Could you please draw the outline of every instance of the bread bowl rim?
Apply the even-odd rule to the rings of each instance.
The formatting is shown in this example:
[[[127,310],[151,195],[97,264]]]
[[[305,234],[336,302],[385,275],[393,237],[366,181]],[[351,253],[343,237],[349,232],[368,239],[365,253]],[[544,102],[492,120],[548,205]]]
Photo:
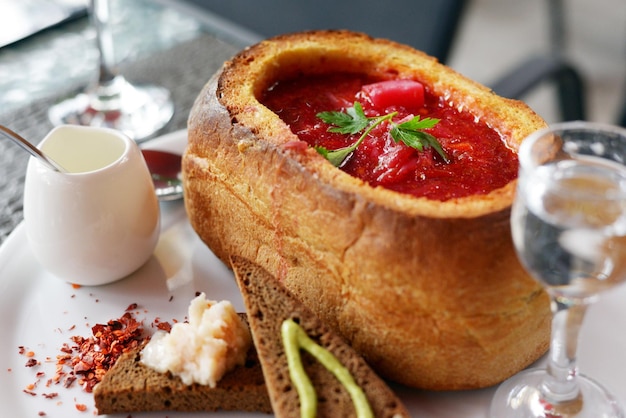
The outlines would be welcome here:
[[[298,73],[315,73],[316,68],[303,69],[302,64],[294,65],[293,60],[305,55],[311,60],[330,61],[334,64],[347,63],[343,70],[349,72],[366,65],[382,74],[394,64],[401,66],[397,78],[415,78],[436,94],[446,99],[450,105],[461,110],[467,109],[476,119],[485,119],[489,126],[500,134],[508,147],[516,153],[522,140],[533,131],[545,126],[545,122],[522,102],[500,97],[484,86],[439,63],[436,59],[405,45],[356,32],[341,30],[315,30],[273,37],[245,49],[228,61],[216,75],[217,81],[216,92],[218,100],[228,111],[234,123],[242,124],[269,147],[280,153],[287,153],[300,164],[301,169],[313,173],[315,177],[341,191],[360,196],[376,204],[394,211],[401,211],[413,216],[425,216],[435,218],[467,218],[481,216],[510,208],[518,179],[483,195],[475,194],[470,196],[442,201],[408,195],[379,186],[375,187],[334,167],[311,147],[304,152],[285,145],[300,140],[281,118],[258,100],[261,92],[280,79]],[[521,124],[513,125],[505,123],[505,109],[512,113],[509,118],[517,116],[525,119],[532,128],[526,129]],[[368,42],[368,48],[351,48],[349,58],[344,58],[346,49],[359,42]],[[259,146],[260,142],[240,140],[239,146],[244,149],[250,146]],[[226,91],[230,99],[223,101]],[[261,126],[256,122],[260,120],[265,121]],[[331,68],[330,72],[337,72],[337,68]],[[391,57],[389,51],[397,52]]]

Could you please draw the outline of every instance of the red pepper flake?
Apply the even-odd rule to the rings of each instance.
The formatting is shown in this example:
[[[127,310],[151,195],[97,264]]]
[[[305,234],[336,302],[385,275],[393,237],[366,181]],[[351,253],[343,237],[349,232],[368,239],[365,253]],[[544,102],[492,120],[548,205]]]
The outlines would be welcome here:
[[[37,414],[40,416],[44,416],[48,415],[43,411],[41,411]]]
[[[72,385],[77,379],[75,376],[71,375],[66,377],[63,384],[64,388],[70,388]]]
[[[77,336],[71,337],[73,344],[64,343],[59,349],[61,353],[56,356],[56,370],[54,376],[46,381],[46,388],[56,384],[61,384],[65,388],[69,388],[77,381],[87,393],[92,392],[94,386],[99,383],[104,375],[122,354],[139,346],[144,340],[142,324],[135,319],[131,312],[126,312],[122,317],[109,321],[105,324],[97,324],[92,327],[92,336],[87,337]],[[40,364],[34,357],[35,353],[22,346],[18,346],[19,353],[29,358],[25,366],[30,367]],[[34,396],[36,383],[27,387],[24,392]],[[37,372],[38,381],[45,376],[45,372]],[[47,396],[49,398],[57,397],[56,392]],[[77,404],[77,409],[81,410],[81,404]]]
[[[137,303],[132,303],[129,305],[128,306],[125,311],[128,312],[128,311],[132,311],[136,309],[137,309],[138,305]]]
[[[33,358],[29,358],[31,359],[28,359],[25,365],[25,367],[33,367],[39,364],[37,360]]]
[[[157,323],[157,329],[165,331],[169,333],[171,331],[172,327],[172,325],[167,322]]]
[[[64,385],[70,386],[76,379],[87,393],[92,392],[94,386],[99,383],[104,375],[122,354],[139,346],[143,340],[143,330],[140,322],[134,319],[132,313],[126,311],[120,319],[111,320],[106,324],[97,324],[92,327],[93,336],[86,338],[79,336],[75,336],[71,338],[75,345],[74,347],[64,346],[61,351],[72,355],[70,361],[64,356],[58,360],[58,365],[70,367],[71,372],[65,372],[66,376]]]
[[[71,285],[73,289],[78,289],[82,287],[80,284],[78,284],[72,283]]]
[[[75,404],[76,409],[81,412],[85,412],[87,410],[87,406],[84,404],[77,404],[79,403]]]
[[[91,393],[96,384],[100,382],[105,374],[115,363],[120,356],[139,347],[148,337],[144,335],[143,324],[135,319],[132,311],[137,308],[137,304],[130,304],[127,310],[120,318],[111,320],[104,324],[96,324],[91,329],[92,335],[87,337],[77,336],[70,337],[72,343],[65,343],[59,348],[60,352],[55,359],[47,357],[47,361],[55,363],[56,370],[53,377],[49,378],[45,381],[45,386],[49,388],[55,385],[61,385],[65,388],[71,388],[76,381],[86,393]],[[42,364],[34,358],[35,353],[24,346],[18,346],[19,353],[28,358],[25,366],[30,367]],[[42,371],[36,372],[37,381],[27,386],[23,391],[32,396],[38,395],[34,390],[47,374]],[[80,403],[75,399],[75,408],[80,411],[87,411],[87,406]],[[41,395],[48,399],[58,398],[57,391]],[[73,325],[70,330],[76,329]],[[163,327],[168,326],[164,322]]]

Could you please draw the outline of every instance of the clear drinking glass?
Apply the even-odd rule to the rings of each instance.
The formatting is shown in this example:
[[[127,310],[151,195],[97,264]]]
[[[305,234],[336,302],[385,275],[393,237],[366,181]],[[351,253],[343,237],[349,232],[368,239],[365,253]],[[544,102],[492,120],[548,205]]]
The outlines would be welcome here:
[[[491,405],[491,418],[518,417],[591,417],[624,417],[623,411],[612,395],[597,382],[579,373],[576,366],[576,353],[579,333],[587,307],[597,299],[599,294],[626,280],[626,129],[583,122],[567,122],[532,134],[522,144],[519,151],[520,169],[517,193],[511,216],[513,238],[520,260],[535,279],[541,282],[550,296],[553,315],[551,344],[547,369],[531,369],[520,373],[506,381],[498,388]]]
[[[97,46],[99,51],[99,75],[95,84],[86,88],[82,93],[56,104],[49,109],[48,116],[53,125],[73,124],[88,126],[113,128],[121,131],[137,142],[147,139],[164,127],[172,118],[174,110],[169,91],[163,87],[150,85],[132,85],[116,69],[113,44],[113,37],[109,23],[109,0],[91,0],[90,7],[91,19],[96,31]]]

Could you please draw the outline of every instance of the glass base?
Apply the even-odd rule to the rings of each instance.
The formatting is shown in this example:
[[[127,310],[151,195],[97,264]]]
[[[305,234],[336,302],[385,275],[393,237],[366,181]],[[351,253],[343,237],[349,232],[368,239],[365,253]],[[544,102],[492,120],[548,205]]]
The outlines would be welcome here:
[[[148,139],[165,126],[172,118],[174,111],[174,106],[171,100],[169,91],[161,87],[149,85],[133,86],[120,76],[109,86],[98,86],[95,90],[85,92],[56,104],[49,109],[48,116],[53,125],[71,124],[87,126],[104,127],[120,130],[137,142]]]
[[[624,412],[613,396],[597,382],[583,375],[576,375],[579,388],[579,395],[575,400],[567,402],[555,402],[547,400],[541,388],[547,374],[544,369],[533,369],[519,373],[502,383],[497,390],[491,403],[490,418],[624,418]]]

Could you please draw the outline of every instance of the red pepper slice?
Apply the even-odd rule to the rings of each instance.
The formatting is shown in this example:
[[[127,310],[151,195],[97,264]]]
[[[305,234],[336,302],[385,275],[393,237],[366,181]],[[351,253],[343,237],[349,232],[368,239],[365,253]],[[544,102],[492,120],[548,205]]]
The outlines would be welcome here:
[[[362,91],[369,99],[374,107],[383,108],[387,108],[393,106],[401,106],[407,109],[412,109],[419,108],[424,106],[424,88],[422,84],[413,80],[403,80],[393,80],[383,81],[365,85],[362,87]]]

